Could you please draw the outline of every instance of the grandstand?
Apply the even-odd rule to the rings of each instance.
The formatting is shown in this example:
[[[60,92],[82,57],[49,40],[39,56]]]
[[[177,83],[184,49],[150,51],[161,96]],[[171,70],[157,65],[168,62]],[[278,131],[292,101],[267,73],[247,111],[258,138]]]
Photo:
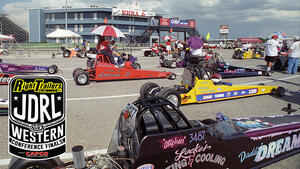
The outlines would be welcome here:
[[[22,43],[24,42],[28,42],[29,36],[27,31],[23,28],[17,24],[15,23],[10,19],[9,18],[7,14],[0,14],[0,34],[9,35],[13,35],[13,36],[17,42]]]

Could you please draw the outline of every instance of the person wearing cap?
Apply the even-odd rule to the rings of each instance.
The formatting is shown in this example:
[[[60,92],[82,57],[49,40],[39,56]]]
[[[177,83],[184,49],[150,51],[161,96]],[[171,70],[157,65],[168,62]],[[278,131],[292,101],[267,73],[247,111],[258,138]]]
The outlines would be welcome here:
[[[296,74],[297,70],[298,70],[298,66],[300,57],[300,40],[299,36],[294,36],[294,39],[293,37],[294,42],[291,46],[288,51],[289,55],[288,56],[288,66],[286,72],[286,73],[291,74]]]
[[[267,62],[266,65],[266,75],[271,76],[271,68],[274,61],[275,63],[275,61],[278,56],[278,50],[279,52],[278,47],[280,50],[281,46],[280,43],[277,41],[278,37],[277,35],[273,35],[271,39],[266,42],[265,46],[265,50],[266,54],[265,61]]]

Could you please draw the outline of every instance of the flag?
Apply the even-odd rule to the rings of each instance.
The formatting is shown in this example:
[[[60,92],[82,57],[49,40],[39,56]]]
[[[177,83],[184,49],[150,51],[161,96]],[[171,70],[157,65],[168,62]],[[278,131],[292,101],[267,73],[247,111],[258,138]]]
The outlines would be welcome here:
[[[106,25],[107,23],[107,17],[105,17],[104,22]]]
[[[171,26],[170,30],[171,34],[173,30]]]
[[[210,38],[210,33],[208,32],[206,36],[206,39],[209,40]]]

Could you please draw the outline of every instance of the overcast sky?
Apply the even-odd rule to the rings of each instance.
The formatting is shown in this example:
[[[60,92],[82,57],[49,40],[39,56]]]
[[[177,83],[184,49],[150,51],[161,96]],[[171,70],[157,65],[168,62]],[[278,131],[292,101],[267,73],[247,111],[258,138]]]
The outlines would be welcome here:
[[[248,37],[251,35],[255,37],[266,37],[275,32],[286,32],[287,36],[291,37],[295,35],[300,35],[300,0],[183,0],[138,0],[137,3],[139,8],[160,13],[167,17],[178,17],[183,20],[186,19],[196,19],[197,30],[203,35],[210,31],[211,38],[219,38],[219,25],[225,24],[229,24],[229,38]],[[51,7],[57,7],[61,8],[65,3],[65,0],[0,0],[1,12],[7,13],[13,20],[27,29],[28,25],[28,8]],[[67,0],[68,4],[74,8],[77,7],[87,7],[93,4],[100,6],[105,5],[109,7],[116,6],[124,8],[132,8],[137,0]]]

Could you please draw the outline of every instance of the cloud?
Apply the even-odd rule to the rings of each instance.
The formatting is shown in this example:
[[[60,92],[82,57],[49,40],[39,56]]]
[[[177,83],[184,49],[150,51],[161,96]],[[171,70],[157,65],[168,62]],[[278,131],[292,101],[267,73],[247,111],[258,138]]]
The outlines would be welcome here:
[[[279,30],[287,32],[288,35],[300,34],[299,29],[300,31],[300,0],[294,0],[222,0],[187,0],[183,1],[177,0],[139,0],[137,9],[144,9],[160,13],[165,17],[178,17],[181,19],[196,19],[196,26],[201,33],[211,32],[212,38],[218,38],[219,25],[224,24],[229,24],[230,28],[230,34],[229,36],[233,38],[251,35],[258,36],[265,36]],[[60,7],[64,6],[65,0],[32,0],[29,2],[8,3],[3,6],[3,10],[10,15],[13,20],[18,23],[27,28],[28,20],[28,8],[56,7]],[[105,0],[107,6],[117,6],[121,8],[136,8],[135,4],[136,0],[118,0],[116,5],[116,1],[109,1]],[[72,4],[73,8],[78,7],[87,7],[93,4],[99,4],[99,0],[81,1],[83,0],[68,0],[68,4]],[[99,5],[100,7],[103,3]]]

